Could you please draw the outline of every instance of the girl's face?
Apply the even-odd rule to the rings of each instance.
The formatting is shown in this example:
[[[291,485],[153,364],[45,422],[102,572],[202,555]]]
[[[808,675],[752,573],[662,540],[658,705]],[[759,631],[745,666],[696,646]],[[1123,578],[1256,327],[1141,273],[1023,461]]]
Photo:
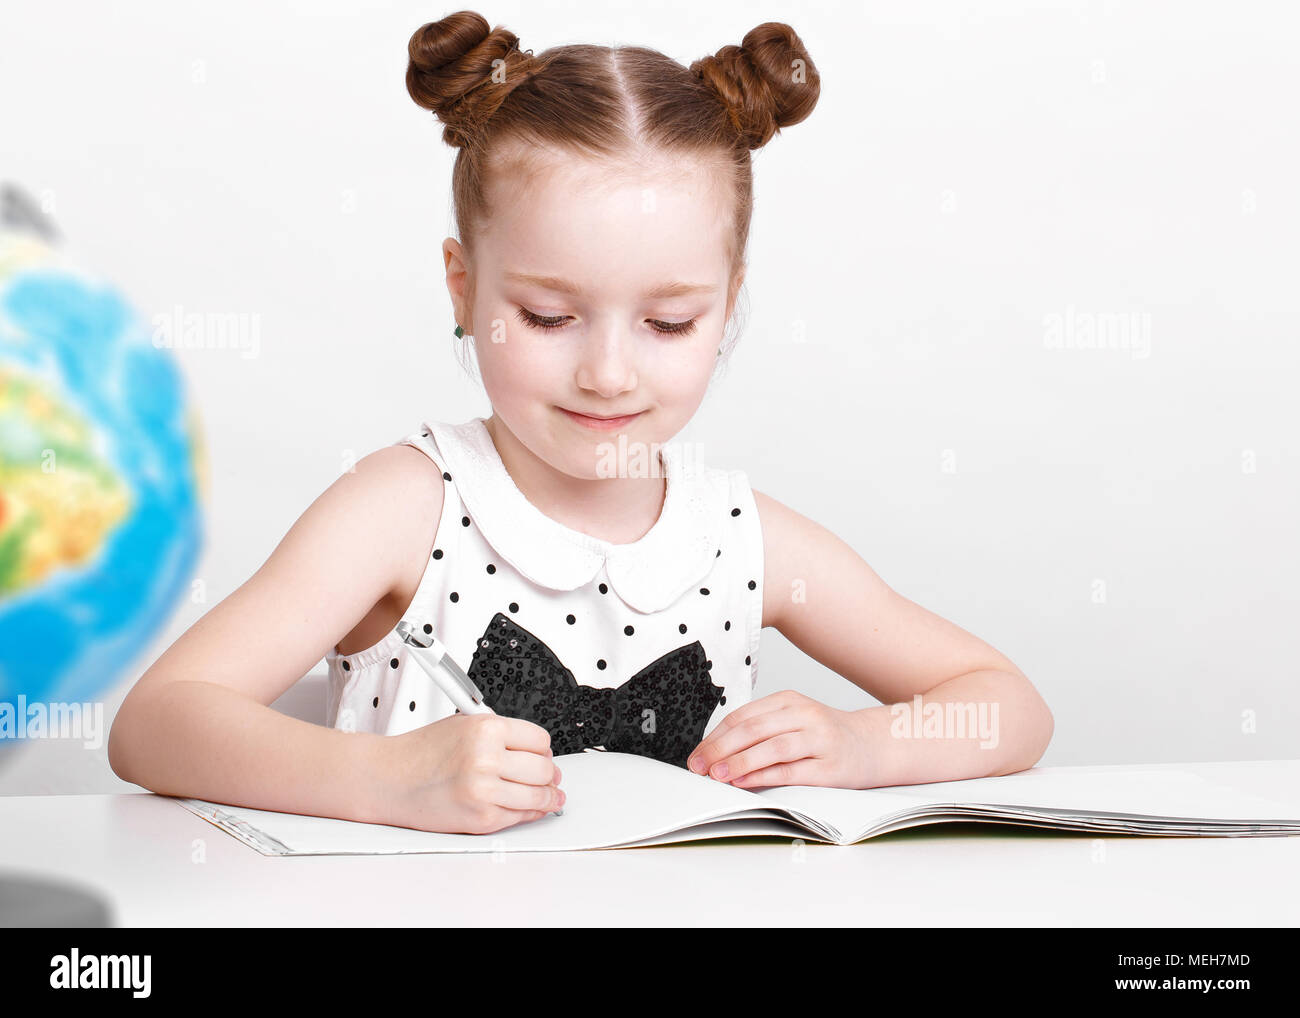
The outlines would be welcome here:
[[[700,404],[713,371],[739,279],[729,279],[726,245],[730,212],[719,171],[692,162],[641,164],[619,172],[573,157],[546,165],[525,185],[496,182],[516,179],[496,173],[487,195],[493,217],[478,236],[472,264],[454,238],[443,243],[448,283],[459,320],[472,332],[481,376],[496,417],[536,456],[572,477],[597,478],[603,442],[619,448],[625,435],[628,455],[644,455],[643,463],[656,463],[649,444],[667,442],[685,426]],[[599,430],[570,413],[605,417],[636,415],[630,420]]]

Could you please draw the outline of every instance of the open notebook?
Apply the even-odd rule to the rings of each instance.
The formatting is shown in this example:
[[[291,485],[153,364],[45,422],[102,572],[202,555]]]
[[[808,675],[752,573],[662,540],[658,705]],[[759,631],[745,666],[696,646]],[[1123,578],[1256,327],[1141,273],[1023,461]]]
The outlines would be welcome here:
[[[222,805],[191,798],[176,798],[178,803],[265,855],[401,854],[405,853],[555,851],[635,847],[703,839],[771,835],[845,845],[911,826],[950,821],[989,821],[1086,832],[1191,836],[1268,836],[1300,834],[1299,809],[1243,793],[1187,771],[1134,769],[1113,766],[1037,768],[999,777],[862,790],[784,785],[751,792],[644,756],[592,751],[556,756],[567,798],[562,816],[551,815],[483,835],[434,833],[399,827]]]

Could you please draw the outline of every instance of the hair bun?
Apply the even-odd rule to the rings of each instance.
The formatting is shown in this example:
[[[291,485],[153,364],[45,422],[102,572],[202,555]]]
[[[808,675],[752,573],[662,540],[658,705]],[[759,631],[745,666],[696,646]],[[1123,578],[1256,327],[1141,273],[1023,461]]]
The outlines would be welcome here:
[[[502,27],[490,28],[488,22],[474,11],[460,11],[416,29],[409,42],[406,84],[411,97],[420,106],[433,112],[444,125],[443,138],[448,144],[462,148],[486,122],[512,89],[527,77],[526,68],[532,60],[531,51],[520,51],[517,35]]]
[[[746,34],[740,46],[730,45],[692,63],[689,69],[717,92],[743,144],[751,150],[766,144],[779,129],[800,122],[812,112],[820,93],[819,75],[800,38],[788,24],[767,21]]]

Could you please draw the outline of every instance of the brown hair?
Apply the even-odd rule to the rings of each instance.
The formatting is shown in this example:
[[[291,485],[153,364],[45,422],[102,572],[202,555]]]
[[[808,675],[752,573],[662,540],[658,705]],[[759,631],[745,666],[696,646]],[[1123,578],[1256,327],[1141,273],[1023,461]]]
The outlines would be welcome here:
[[[434,112],[443,125],[443,141],[460,149],[453,170],[452,194],[460,243],[471,254],[475,230],[490,215],[484,187],[491,158],[503,141],[516,140],[543,150],[560,148],[613,163],[647,150],[672,154],[713,156],[730,169],[734,203],[734,231],[729,244],[730,277],[734,280],[743,263],[753,206],[750,152],[766,144],[780,128],[799,123],[811,113],[819,96],[819,75],[793,28],[773,21],[749,30],[740,46],[728,45],[686,67],[654,49],[626,46],[564,45],[536,54],[520,48],[517,36],[500,26],[490,30],[488,22],[476,12],[461,11],[421,27],[410,37],[406,87],[417,104]]]

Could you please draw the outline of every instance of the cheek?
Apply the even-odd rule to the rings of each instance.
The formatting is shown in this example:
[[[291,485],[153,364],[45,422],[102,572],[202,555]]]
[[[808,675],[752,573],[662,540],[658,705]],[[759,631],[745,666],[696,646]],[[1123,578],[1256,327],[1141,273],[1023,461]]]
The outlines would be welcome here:
[[[509,325],[497,335],[503,336],[504,342],[476,339],[476,352],[485,387],[503,394],[523,395],[542,392],[553,391],[556,376],[564,371],[564,365],[554,345],[536,341],[524,325]]]
[[[653,380],[656,388],[664,397],[665,402],[688,403],[696,401],[705,392],[716,363],[716,340],[701,337],[688,342],[674,344],[666,342],[659,346],[649,368],[648,380]]]

